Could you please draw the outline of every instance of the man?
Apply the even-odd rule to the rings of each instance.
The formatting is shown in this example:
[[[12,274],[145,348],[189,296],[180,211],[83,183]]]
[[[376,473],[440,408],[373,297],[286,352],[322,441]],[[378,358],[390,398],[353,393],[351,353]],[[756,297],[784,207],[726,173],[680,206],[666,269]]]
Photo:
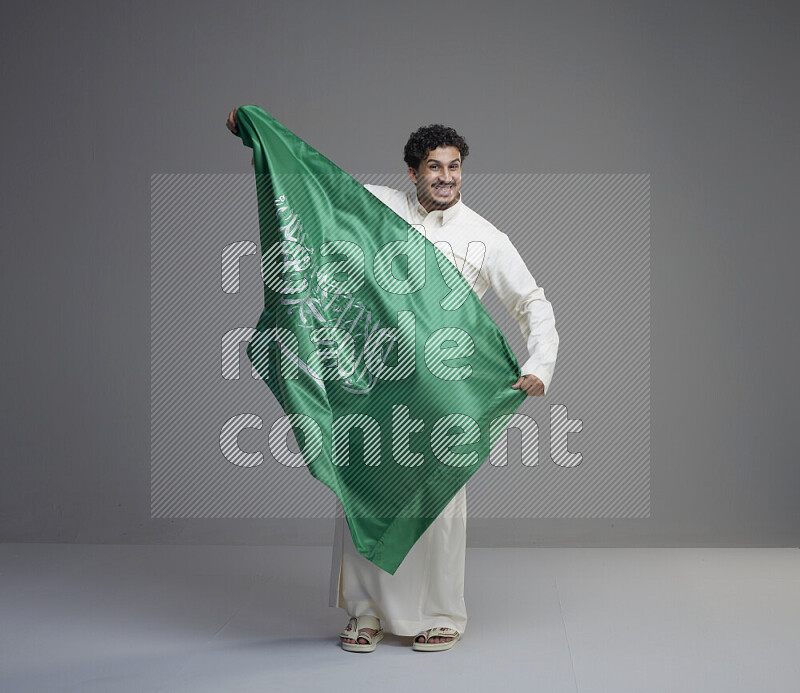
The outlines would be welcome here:
[[[509,312],[517,320],[528,347],[529,357],[521,369],[521,377],[510,387],[525,391],[528,396],[543,396],[552,377],[559,343],[551,307],[508,237],[462,203],[460,190],[463,160],[470,151],[466,141],[453,129],[436,124],[415,130],[405,146],[404,158],[415,193],[406,193],[381,186],[364,186],[408,223],[421,230],[444,253],[481,298],[491,286]],[[464,632],[467,619],[464,598],[464,577],[466,534],[466,490],[463,486],[411,549],[393,576],[379,568],[358,553],[343,518],[337,519],[332,565],[330,605],[345,608],[351,620],[341,634],[342,646],[347,651],[372,651],[383,635],[380,623],[397,635],[414,636],[413,649],[432,652],[451,648]],[[227,127],[236,134],[236,110],[229,114]]]

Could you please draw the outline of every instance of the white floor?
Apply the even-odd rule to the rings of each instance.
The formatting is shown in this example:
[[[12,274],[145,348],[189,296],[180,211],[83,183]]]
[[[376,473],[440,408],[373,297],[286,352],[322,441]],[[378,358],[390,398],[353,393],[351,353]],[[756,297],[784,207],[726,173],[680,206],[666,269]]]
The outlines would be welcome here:
[[[0,546],[0,689],[5,693],[80,691],[127,692],[354,691],[467,691],[516,690],[556,693],[756,692],[800,690],[800,552],[796,549],[468,549],[466,592],[469,621],[463,640],[447,653],[420,653],[410,650],[410,639],[388,635],[373,654],[354,654],[341,651],[337,634],[346,623],[345,613],[327,606],[330,548],[9,544]]]

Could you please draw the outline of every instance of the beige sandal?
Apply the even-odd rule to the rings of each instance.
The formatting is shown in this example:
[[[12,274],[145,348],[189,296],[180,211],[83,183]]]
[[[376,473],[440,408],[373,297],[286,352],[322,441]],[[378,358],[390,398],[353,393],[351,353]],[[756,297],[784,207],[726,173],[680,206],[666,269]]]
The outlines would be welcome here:
[[[413,649],[419,651],[441,651],[450,649],[459,640],[461,636],[459,632],[451,628],[443,627],[435,627],[421,633],[416,636],[412,645]],[[428,641],[433,637],[453,637],[448,641],[433,643]],[[421,636],[425,638],[425,642],[417,642],[417,639]]]
[[[346,651],[355,652],[371,652],[375,650],[378,642],[383,638],[384,632],[380,627],[380,621],[376,616],[367,615],[358,618],[354,617],[350,617],[347,627],[340,634],[342,648]],[[364,629],[373,629],[377,632],[373,635],[361,631]],[[359,638],[367,639],[367,644],[357,643]],[[356,640],[355,643],[344,642],[344,638]]]

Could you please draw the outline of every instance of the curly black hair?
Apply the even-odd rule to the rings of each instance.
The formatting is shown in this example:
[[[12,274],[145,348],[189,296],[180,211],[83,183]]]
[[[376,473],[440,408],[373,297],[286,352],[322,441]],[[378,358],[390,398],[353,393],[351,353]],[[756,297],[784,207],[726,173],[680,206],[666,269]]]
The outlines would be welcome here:
[[[404,161],[411,168],[418,170],[421,162],[431,150],[444,146],[454,146],[459,150],[462,160],[469,154],[469,148],[465,139],[457,133],[455,129],[439,124],[432,124],[427,126],[421,127],[411,134],[404,148]]]

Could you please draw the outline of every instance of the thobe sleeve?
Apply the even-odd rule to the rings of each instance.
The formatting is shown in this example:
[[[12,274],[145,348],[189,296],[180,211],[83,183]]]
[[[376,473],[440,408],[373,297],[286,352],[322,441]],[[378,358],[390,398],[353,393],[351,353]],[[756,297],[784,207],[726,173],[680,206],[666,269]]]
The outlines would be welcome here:
[[[396,191],[386,186],[381,186],[370,184],[364,184],[364,188],[384,203],[390,206],[389,200],[392,193],[396,193]]]
[[[521,375],[533,374],[543,382],[546,393],[553,376],[559,341],[552,306],[545,296],[543,289],[537,285],[521,256],[511,242],[507,235],[501,234],[498,242],[494,244],[489,258],[488,277],[490,285],[507,310],[518,323],[523,337],[526,341],[529,357],[521,367]]]

